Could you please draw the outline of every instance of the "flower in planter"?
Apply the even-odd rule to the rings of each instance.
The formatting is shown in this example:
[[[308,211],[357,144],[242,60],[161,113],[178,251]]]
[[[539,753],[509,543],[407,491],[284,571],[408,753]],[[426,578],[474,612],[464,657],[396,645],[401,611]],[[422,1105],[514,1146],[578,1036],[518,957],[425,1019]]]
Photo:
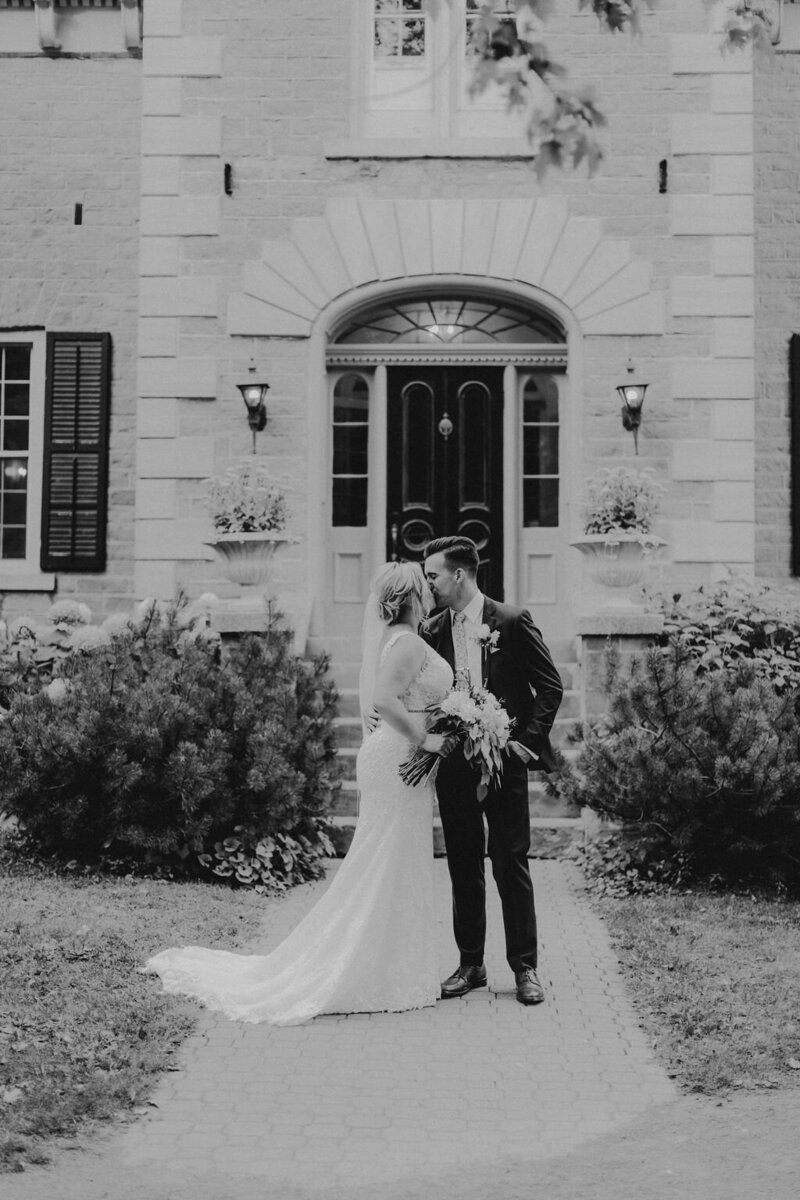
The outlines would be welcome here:
[[[258,460],[248,460],[209,481],[209,506],[215,530],[218,533],[280,532],[286,528],[288,510],[284,493],[272,483],[266,465]]]
[[[601,470],[587,480],[588,500],[586,510],[585,534],[612,534],[625,531],[642,534],[649,534],[659,507],[664,488],[656,481],[652,469],[617,468]]]

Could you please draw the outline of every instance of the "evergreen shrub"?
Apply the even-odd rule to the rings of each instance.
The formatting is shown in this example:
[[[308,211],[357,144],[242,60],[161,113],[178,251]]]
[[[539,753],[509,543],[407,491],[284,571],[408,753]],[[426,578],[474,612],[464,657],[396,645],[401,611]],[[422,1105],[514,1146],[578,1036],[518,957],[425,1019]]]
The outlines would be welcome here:
[[[623,825],[628,843],[636,846],[635,865],[644,874],[677,875],[766,882],[800,890],[800,735],[797,691],[758,674],[754,663],[742,660],[710,670],[699,669],[696,657],[678,636],[664,647],[654,647],[623,671],[613,650],[607,656],[608,711],[601,724],[585,730],[573,773],[562,784],[569,799]]]
[[[6,707],[0,722],[0,810],[15,818],[36,851],[84,863],[104,862],[174,874],[207,872],[261,888],[278,887],[321,873],[320,856],[332,852],[323,821],[336,789],[334,721],[338,696],[327,676],[327,659],[301,660],[291,652],[291,634],[272,624],[266,635],[244,637],[222,656],[218,639],[179,605],[163,608],[152,602],[137,617],[106,622],[101,636],[82,636],[75,647],[51,664],[51,678],[30,669],[38,651],[29,647],[14,684],[5,688]],[[3,666],[8,679],[9,653]]]

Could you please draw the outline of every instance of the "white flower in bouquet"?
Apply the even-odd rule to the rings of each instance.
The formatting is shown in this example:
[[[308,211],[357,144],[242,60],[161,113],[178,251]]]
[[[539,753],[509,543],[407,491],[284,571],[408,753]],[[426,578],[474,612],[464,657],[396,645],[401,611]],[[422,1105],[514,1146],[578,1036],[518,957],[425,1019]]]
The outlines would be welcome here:
[[[479,801],[484,800],[490,785],[502,775],[503,766],[502,753],[508,743],[513,723],[501,704],[493,694],[482,688],[474,688],[469,691],[454,689],[438,704],[430,707],[434,717],[429,732],[444,735],[450,742],[448,753],[458,744],[462,744],[465,756],[481,772],[477,791]],[[401,778],[411,787],[432,778],[442,758],[441,754],[419,748],[399,768]]]

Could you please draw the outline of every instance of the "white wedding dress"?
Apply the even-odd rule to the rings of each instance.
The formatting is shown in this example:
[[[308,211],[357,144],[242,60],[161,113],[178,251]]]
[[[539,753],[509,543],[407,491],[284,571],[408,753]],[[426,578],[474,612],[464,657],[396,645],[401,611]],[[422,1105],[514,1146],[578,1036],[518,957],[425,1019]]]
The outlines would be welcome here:
[[[324,895],[283,942],[269,955],[246,955],[197,947],[165,950],[149,960],[142,970],[159,974],[167,992],[193,996],[233,1019],[282,1025],[299,1024],[320,1014],[401,1011],[435,1004],[440,994],[436,952],[432,832],[433,783],[410,788],[399,778],[398,765],[411,754],[411,744],[383,721],[363,743],[356,761],[361,810],[350,850]],[[452,672],[445,660],[427,646],[424,663],[402,698],[409,711],[420,711],[444,697],[452,683]],[[398,631],[388,639],[382,655],[405,631]]]

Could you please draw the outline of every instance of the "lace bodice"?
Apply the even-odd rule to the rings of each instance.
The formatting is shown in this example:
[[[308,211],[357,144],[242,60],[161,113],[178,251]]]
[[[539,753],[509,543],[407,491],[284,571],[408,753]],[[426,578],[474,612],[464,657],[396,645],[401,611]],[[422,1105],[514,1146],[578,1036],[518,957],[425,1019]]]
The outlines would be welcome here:
[[[445,697],[453,682],[453,673],[448,663],[427,644],[425,658],[417,674],[401,698],[406,708],[411,712],[423,710]],[[389,637],[383,648],[380,661],[383,662],[391,646],[408,631],[399,631]]]

